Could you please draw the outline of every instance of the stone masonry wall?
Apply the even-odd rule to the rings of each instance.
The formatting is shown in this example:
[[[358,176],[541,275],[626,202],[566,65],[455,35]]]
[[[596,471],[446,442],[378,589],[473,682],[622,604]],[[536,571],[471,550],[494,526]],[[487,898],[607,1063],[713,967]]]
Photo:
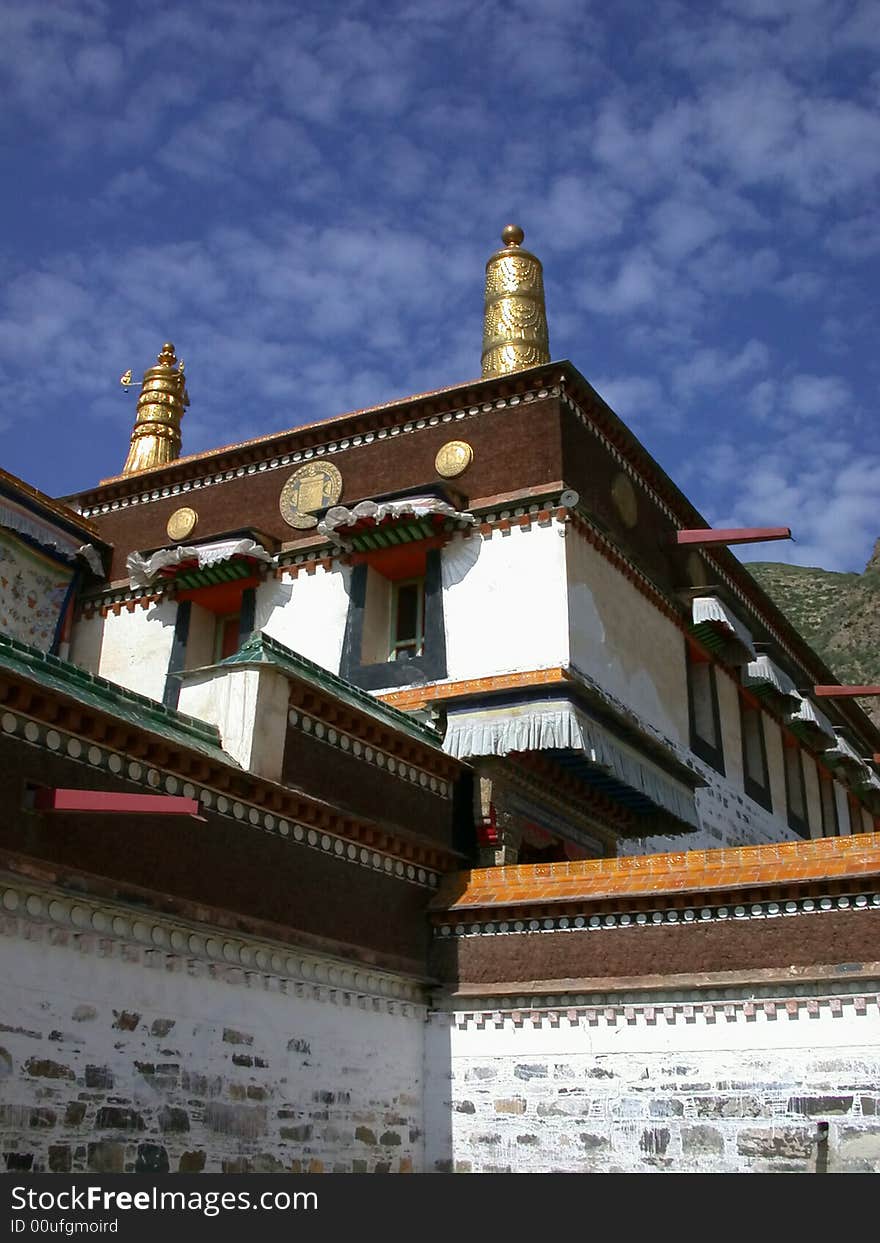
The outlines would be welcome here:
[[[251,945],[209,929],[189,930],[118,908],[100,908],[56,894],[0,888],[0,1170],[74,1172],[264,1172],[301,1171],[404,1172],[422,1167],[422,1080],[424,1012],[410,983],[312,954],[292,955],[289,947]]]
[[[652,1004],[608,996],[599,1004],[529,1010],[529,998],[504,999],[504,1009],[434,1014],[428,1031],[426,1168],[462,1172],[613,1172],[880,1171],[880,1021],[876,995],[854,994],[835,984],[822,996],[801,985],[779,1000],[753,1000],[732,990],[670,994]]]

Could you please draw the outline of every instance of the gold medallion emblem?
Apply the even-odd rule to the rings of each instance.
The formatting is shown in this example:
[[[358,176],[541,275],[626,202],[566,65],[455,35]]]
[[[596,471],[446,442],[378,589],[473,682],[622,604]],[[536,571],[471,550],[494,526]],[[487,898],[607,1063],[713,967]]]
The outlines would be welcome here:
[[[473,461],[473,449],[468,443],[461,441],[451,441],[442,446],[435,458],[435,468],[437,473],[444,478],[453,478],[463,473]]]
[[[175,541],[183,540],[191,534],[197,525],[198,517],[196,511],[191,508],[184,507],[176,510],[169,519],[166,528],[169,538]]]
[[[635,490],[630,480],[626,474],[620,472],[614,479],[611,490],[612,500],[621,519],[627,527],[632,528],[638,523],[638,502]]]
[[[307,529],[317,525],[316,511],[334,505],[339,501],[342,491],[342,478],[338,469],[331,464],[323,462],[313,462],[299,468],[286,482],[281,492],[279,506],[282,518],[290,526],[299,529]]]

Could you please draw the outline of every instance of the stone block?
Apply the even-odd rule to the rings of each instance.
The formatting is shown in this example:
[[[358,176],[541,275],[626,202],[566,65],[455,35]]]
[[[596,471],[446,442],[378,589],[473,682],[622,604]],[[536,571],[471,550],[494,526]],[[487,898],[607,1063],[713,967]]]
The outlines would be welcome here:
[[[802,1112],[810,1116],[841,1115],[847,1114],[851,1111],[853,1103],[853,1096],[828,1096],[793,1098],[792,1107],[797,1107],[797,1112]]]
[[[85,1116],[87,1107],[86,1102],[74,1101],[67,1104],[65,1112],[64,1123],[69,1126],[77,1126],[82,1122]]]
[[[696,1112],[699,1117],[722,1118],[757,1118],[763,1115],[763,1102],[755,1095],[720,1096],[698,1097],[694,1101]]]
[[[114,1075],[108,1067],[104,1066],[87,1065],[85,1071],[85,1085],[87,1088],[104,1090],[112,1090],[114,1083]]]
[[[141,1114],[132,1109],[113,1106],[105,1106],[98,1110],[95,1123],[96,1129],[133,1130],[145,1130],[145,1123]]]
[[[519,1064],[515,1066],[514,1073],[515,1077],[525,1080],[529,1080],[537,1078],[546,1078],[548,1074],[547,1066],[542,1064]]]
[[[204,1171],[206,1156],[205,1151],[188,1151],[182,1153],[178,1162],[178,1173],[200,1173]]]
[[[769,1160],[807,1158],[813,1154],[815,1135],[811,1128],[786,1125],[770,1128],[749,1128],[741,1130],[737,1137],[737,1151],[743,1156],[764,1158]]]
[[[50,1145],[48,1151],[48,1167],[50,1172],[57,1173],[68,1173],[71,1169],[71,1151],[69,1145]]]
[[[463,1100],[454,1104],[453,1108],[456,1112],[464,1114],[475,1114],[476,1110],[474,1102],[469,1100]]]
[[[295,1142],[306,1142],[312,1137],[313,1131],[313,1127],[308,1124],[297,1125],[299,1126],[280,1127],[280,1134],[281,1138]]]
[[[355,1132],[355,1139],[366,1144],[375,1145],[377,1141],[375,1132],[369,1128],[364,1126],[358,1126]]]
[[[223,1042],[238,1045],[253,1045],[254,1036],[231,1028],[224,1028],[222,1038]]]
[[[88,1168],[90,1172],[107,1173],[124,1173],[124,1145],[118,1142],[106,1141],[97,1141],[88,1145]]]
[[[30,1109],[29,1122],[30,1127],[44,1129],[48,1129],[55,1126],[57,1121],[57,1116],[54,1110],[44,1107]]]
[[[176,1024],[176,1020],[168,1018],[160,1018],[153,1021],[150,1031],[154,1037],[163,1037],[167,1035]]]
[[[836,1148],[831,1158],[832,1169],[836,1161],[848,1162],[861,1160],[871,1162],[880,1162],[880,1130],[851,1127],[841,1127],[838,1132]]]
[[[138,1012],[119,1011],[113,1010],[114,1022],[112,1025],[114,1029],[122,1031],[133,1031],[137,1029],[141,1016]]]
[[[160,1130],[164,1133],[183,1133],[190,1131],[190,1118],[184,1109],[177,1107],[163,1106],[157,1116]]]
[[[74,1080],[75,1076],[73,1070],[69,1067],[49,1059],[40,1059],[32,1056],[25,1064],[24,1068],[28,1075],[35,1077],[55,1079]]]
[[[681,1131],[682,1150],[685,1154],[700,1155],[717,1155],[724,1152],[724,1139],[722,1133],[715,1128],[707,1125],[696,1124],[691,1126],[682,1126]]]
[[[34,1158],[34,1154],[30,1153],[9,1152],[3,1155],[6,1165],[7,1172],[20,1172],[29,1171],[33,1168]]]
[[[684,1110],[683,1101],[676,1099],[669,1099],[662,1098],[649,1101],[649,1116],[653,1118],[682,1117]]]
[[[163,1146],[150,1143],[143,1143],[138,1145],[137,1156],[134,1169],[134,1173],[149,1174],[163,1174],[169,1172],[169,1161],[167,1151]]]
[[[511,1114],[516,1115],[525,1113],[527,1107],[525,1099],[520,1097],[504,1098],[495,1101],[495,1112],[503,1114]]]
[[[609,1142],[605,1136],[593,1133],[580,1133],[579,1138],[580,1142],[587,1152],[598,1152],[608,1148]]]
[[[220,1102],[212,1101],[205,1106],[204,1120],[207,1127],[214,1131],[238,1136],[242,1138],[253,1138],[267,1131],[267,1115],[265,1106],[232,1105]]]
[[[80,1004],[74,1007],[72,1014],[73,1021],[82,1022],[93,1021],[97,1016],[97,1011],[94,1006],[86,1004]]]
[[[668,1129],[663,1127],[654,1127],[643,1130],[639,1143],[640,1147],[647,1156],[662,1156],[666,1153],[670,1140],[670,1133]]]

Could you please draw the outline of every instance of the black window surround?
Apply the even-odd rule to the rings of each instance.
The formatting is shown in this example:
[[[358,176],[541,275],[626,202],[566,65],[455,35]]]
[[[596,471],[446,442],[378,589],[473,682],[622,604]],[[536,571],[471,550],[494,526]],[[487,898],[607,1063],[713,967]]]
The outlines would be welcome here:
[[[800,745],[792,745],[783,735],[783,765],[784,769],[788,825],[801,837],[809,839],[811,835],[808,817],[806,789],[803,766],[803,754]],[[797,808],[798,802],[803,810],[802,814]]]
[[[833,778],[820,768],[818,773],[823,837],[840,836],[840,826],[835,788]]]
[[[447,675],[447,664],[442,592],[441,550],[436,548],[428,549],[425,555],[424,648],[423,655],[407,660],[389,661],[363,665],[361,657],[364,637],[367,589],[368,563],[364,560],[353,568],[350,586],[350,595],[340,667],[340,676],[365,690],[371,690],[445,679]]]
[[[186,655],[192,612],[192,601],[188,599],[178,602],[174,633],[163,695],[163,705],[176,710],[179,700],[182,674],[186,666]],[[238,644],[239,649],[254,631],[256,603],[256,592],[254,587],[243,589],[240,602]]]
[[[719,704],[718,700],[715,669],[711,661],[696,661],[691,646],[686,643],[686,659],[690,736],[690,745],[692,752],[724,777],[725,771]],[[700,730],[699,721],[708,719],[711,723],[710,728],[713,736],[707,738],[705,729]]]
[[[773,810],[765,736],[764,714],[761,708],[750,704],[741,697],[740,704],[743,772],[743,785],[745,794],[769,812]],[[757,756],[754,748],[757,743]]]

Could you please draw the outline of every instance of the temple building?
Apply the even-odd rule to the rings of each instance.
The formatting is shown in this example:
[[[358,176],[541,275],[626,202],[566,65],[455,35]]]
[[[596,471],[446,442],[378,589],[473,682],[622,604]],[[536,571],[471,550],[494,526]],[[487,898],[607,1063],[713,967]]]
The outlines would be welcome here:
[[[879,689],[842,687],[728,547],[788,535],[787,528],[715,532],[572,363],[551,359],[541,264],[512,225],[486,265],[482,378],[191,456],[180,456],[190,377],[169,341],[144,375],[123,472],[59,503],[0,472],[0,635],[2,967],[11,1018],[0,1032],[0,1137],[7,1169],[60,1171],[806,1169],[880,1167],[878,1017],[879,968],[870,941],[880,919],[880,735],[856,700]]]

